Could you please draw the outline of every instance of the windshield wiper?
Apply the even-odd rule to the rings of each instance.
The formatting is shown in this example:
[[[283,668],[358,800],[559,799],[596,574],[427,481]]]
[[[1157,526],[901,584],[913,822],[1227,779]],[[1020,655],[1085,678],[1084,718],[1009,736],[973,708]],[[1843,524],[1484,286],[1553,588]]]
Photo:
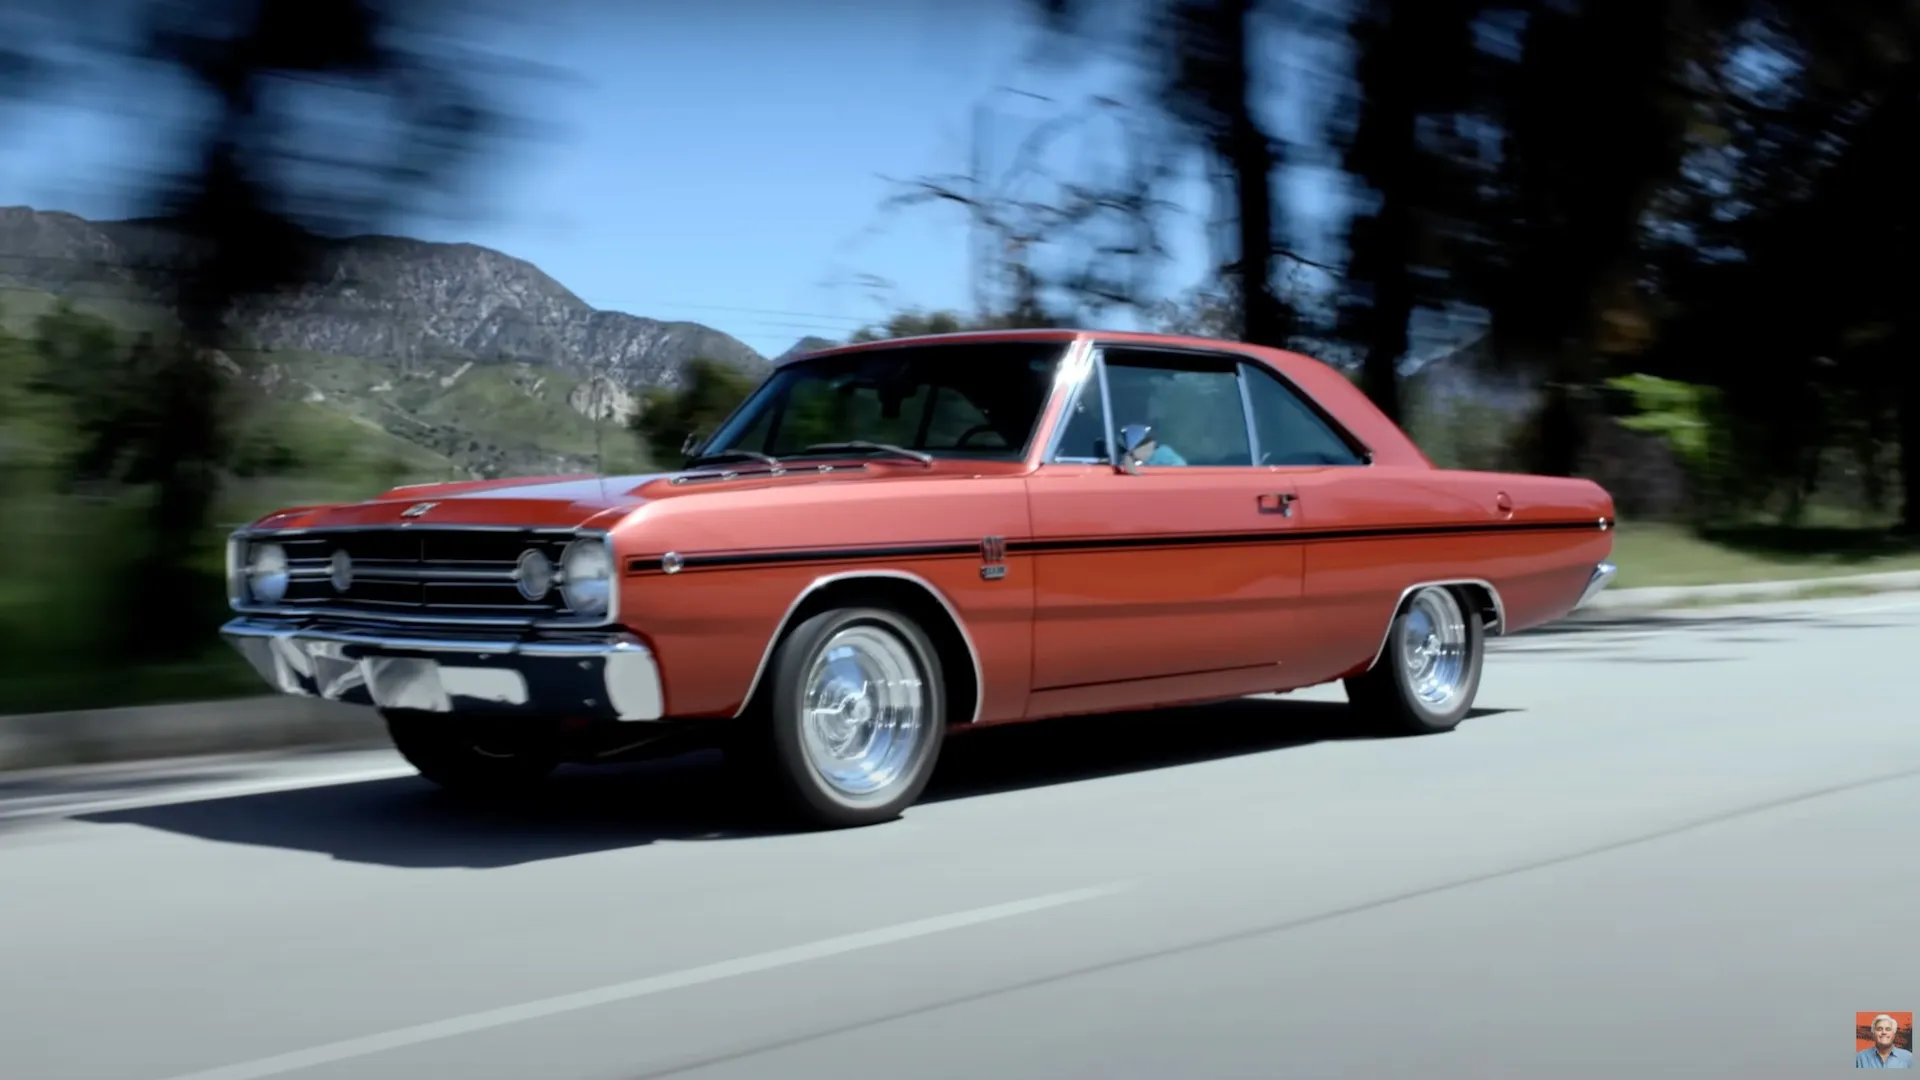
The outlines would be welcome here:
[[[800,453],[804,454],[855,451],[880,452],[908,458],[930,467],[934,461],[933,455],[891,444],[874,442],[863,440],[814,444],[806,447]]]
[[[687,461],[683,467],[689,468],[732,461],[752,460],[764,463],[776,470],[784,470],[785,464],[778,458],[764,453],[747,450],[728,450],[709,454],[704,454]]]

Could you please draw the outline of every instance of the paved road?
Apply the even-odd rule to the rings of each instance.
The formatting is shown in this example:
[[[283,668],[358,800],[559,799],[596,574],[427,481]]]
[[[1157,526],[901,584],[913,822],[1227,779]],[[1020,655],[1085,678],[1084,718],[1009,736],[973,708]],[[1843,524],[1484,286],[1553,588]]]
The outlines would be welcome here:
[[[1882,596],[1579,626],[1503,641],[1488,668],[1480,715],[1449,736],[1414,740],[1341,739],[1338,691],[1165,715],[984,731],[957,741],[934,799],[891,826],[825,835],[751,836],[721,804],[714,767],[699,761],[566,778],[539,813],[458,813],[381,753],[11,780],[0,790],[0,1076],[25,1080],[400,1080],[442,1075],[470,1080],[805,1080],[834,1077],[1205,1080],[1246,1077],[1811,1076],[1850,1067],[1852,1013],[1920,1006],[1911,930],[1920,895],[1920,718],[1909,687],[1920,655],[1920,598]]]

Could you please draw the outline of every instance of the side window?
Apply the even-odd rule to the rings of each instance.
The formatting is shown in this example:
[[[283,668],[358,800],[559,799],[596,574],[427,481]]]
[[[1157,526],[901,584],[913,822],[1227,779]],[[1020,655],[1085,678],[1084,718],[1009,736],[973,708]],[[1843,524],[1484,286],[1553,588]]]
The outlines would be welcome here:
[[[1262,465],[1282,466],[1339,465],[1363,465],[1364,460],[1295,393],[1274,376],[1257,365],[1242,363],[1241,371],[1246,383]]]
[[[1090,369],[1065,420],[1065,426],[1053,456],[1056,461],[1104,462],[1108,459],[1102,430],[1104,421],[1104,400],[1097,369]]]
[[[1158,446],[1146,465],[1251,466],[1252,454],[1237,376],[1231,362],[1213,358],[1116,350],[1106,355],[1108,391],[1111,395],[1115,428],[1137,423],[1151,426]]]

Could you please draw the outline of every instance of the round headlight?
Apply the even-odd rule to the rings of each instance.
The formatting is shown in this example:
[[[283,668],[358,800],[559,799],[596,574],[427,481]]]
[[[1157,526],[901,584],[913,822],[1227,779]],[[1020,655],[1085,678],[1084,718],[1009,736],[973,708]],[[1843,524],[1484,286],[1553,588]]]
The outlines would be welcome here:
[[[246,583],[249,596],[257,602],[268,604],[278,603],[286,595],[289,579],[287,558],[284,548],[277,544],[261,544],[250,549],[246,572]]]
[[[530,601],[538,601],[545,597],[553,585],[554,569],[549,559],[537,549],[528,549],[518,559],[515,574],[515,583],[521,595]]]
[[[613,583],[613,560],[606,544],[598,540],[578,540],[568,545],[563,553],[561,563],[562,578],[561,590],[568,607],[573,613],[585,616],[598,616],[608,614]]]

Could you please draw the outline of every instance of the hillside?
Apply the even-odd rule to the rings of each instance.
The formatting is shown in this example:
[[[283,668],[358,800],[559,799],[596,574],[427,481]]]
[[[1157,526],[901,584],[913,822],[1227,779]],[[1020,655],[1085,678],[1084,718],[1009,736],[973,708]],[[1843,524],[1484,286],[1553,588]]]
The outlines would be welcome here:
[[[838,346],[841,342],[817,336],[811,335],[804,337],[771,361],[775,367],[813,352]]]
[[[677,383],[688,360],[704,355],[758,376],[769,362],[736,338],[700,324],[667,322],[593,308],[529,262],[474,245],[369,236],[327,242],[320,286],[251,305],[238,320],[239,346],[230,351],[242,371],[276,399],[334,415],[357,430],[375,427],[425,452],[405,455],[415,462],[445,460],[454,472],[499,475],[638,465],[638,443],[623,427],[642,389]],[[163,317],[143,285],[143,269],[163,264],[171,239],[149,222],[94,222],[69,214],[0,207],[0,314],[17,325],[61,298],[126,326],[152,322]]]

